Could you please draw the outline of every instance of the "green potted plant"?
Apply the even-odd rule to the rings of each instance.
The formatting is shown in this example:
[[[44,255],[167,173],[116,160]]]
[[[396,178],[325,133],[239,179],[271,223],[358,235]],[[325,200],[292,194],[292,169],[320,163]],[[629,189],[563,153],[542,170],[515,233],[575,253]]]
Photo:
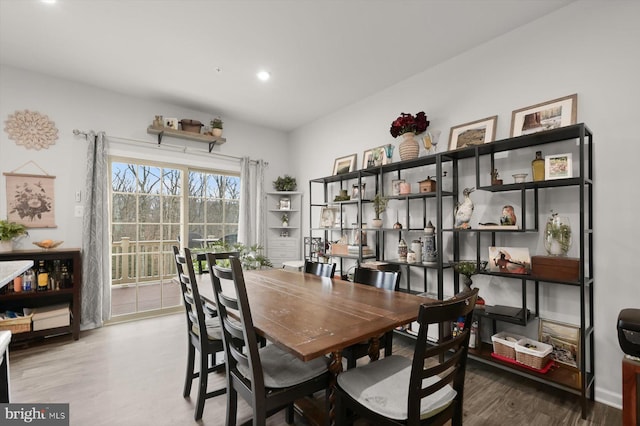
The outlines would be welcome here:
[[[278,177],[273,183],[274,189],[277,191],[295,191],[297,187],[296,179],[288,175],[283,176],[285,177]]]
[[[288,214],[284,213],[281,217],[282,226],[284,227],[288,227],[289,219],[289,218]]]
[[[212,120],[210,124],[211,126],[211,131],[213,136],[218,137],[222,136],[223,124],[223,122],[220,117],[217,117]]]
[[[28,235],[26,228],[24,225],[13,222],[9,222],[8,220],[0,220],[0,252],[13,251],[13,242],[18,238],[25,235]]]
[[[388,203],[388,199],[379,193],[376,193],[372,201],[375,214],[375,216],[372,222],[372,226],[376,228],[382,228],[382,219],[380,218],[380,214],[385,211]]]

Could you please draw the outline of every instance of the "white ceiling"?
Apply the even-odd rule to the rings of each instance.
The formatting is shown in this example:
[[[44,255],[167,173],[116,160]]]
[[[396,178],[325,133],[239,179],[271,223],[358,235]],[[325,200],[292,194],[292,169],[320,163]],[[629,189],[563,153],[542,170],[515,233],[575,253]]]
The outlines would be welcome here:
[[[221,116],[226,116],[282,130],[289,131],[363,98],[562,7],[574,0],[245,0],[226,1],[200,0],[59,0],[53,6],[37,0],[0,0],[0,63],[56,76],[156,101],[169,103]],[[268,83],[257,81],[256,71],[266,68],[273,76]]]

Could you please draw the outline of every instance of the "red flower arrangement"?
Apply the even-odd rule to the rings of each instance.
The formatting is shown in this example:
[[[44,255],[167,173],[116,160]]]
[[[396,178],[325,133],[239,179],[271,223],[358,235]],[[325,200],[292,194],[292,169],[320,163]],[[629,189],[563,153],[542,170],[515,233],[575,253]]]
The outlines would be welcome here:
[[[423,133],[427,128],[430,123],[427,119],[426,113],[422,111],[417,113],[415,117],[411,114],[403,113],[394,121],[392,123],[390,130],[391,135],[395,138],[400,135],[409,132],[417,134]]]

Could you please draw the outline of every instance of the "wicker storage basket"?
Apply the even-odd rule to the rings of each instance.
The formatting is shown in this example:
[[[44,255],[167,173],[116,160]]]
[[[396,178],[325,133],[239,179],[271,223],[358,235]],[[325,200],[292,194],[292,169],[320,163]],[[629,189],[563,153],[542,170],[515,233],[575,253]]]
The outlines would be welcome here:
[[[31,331],[32,319],[32,314],[17,318],[9,318],[0,320],[0,330],[7,330],[12,332],[12,334],[16,334]]]
[[[523,336],[518,335],[506,332],[501,332],[496,334],[491,337],[493,345],[493,352],[501,356],[515,360],[516,358],[515,346],[517,341],[523,339]]]
[[[546,366],[546,365],[550,359],[553,348],[550,345],[527,338],[523,338],[515,344],[516,356],[516,361],[536,369],[541,369]],[[530,344],[530,348],[526,346]]]

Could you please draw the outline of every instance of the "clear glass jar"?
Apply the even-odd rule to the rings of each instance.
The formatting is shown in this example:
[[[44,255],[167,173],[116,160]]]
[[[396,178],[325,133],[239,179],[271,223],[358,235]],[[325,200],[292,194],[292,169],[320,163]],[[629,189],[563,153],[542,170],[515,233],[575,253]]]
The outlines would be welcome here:
[[[571,227],[569,219],[556,213],[552,213],[548,219],[546,224],[545,231],[544,242],[545,248],[548,254],[554,256],[565,256],[571,247],[572,242]]]

